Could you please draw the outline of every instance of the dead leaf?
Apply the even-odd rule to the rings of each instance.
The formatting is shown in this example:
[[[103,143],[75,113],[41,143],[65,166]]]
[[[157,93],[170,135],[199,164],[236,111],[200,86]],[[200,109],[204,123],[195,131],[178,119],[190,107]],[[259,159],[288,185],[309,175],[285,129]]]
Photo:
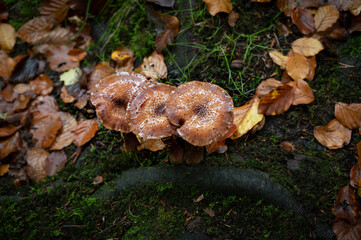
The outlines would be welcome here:
[[[354,224],[350,224],[350,222],[346,219],[336,218],[335,221],[332,226],[333,231],[336,236],[338,240],[356,240],[361,239],[361,218],[357,220],[358,221]]]
[[[163,150],[166,146],[162,140],[160,139],[149,139],[145,141],[140,141],[141,143],[141,145],[137,147],[137,150],[140,151],[144,149],[147,149],[154,152],[156,151]]]
[[[350,181],[349,183],[352,187],[357,188],[361,188],[361,171],[358,164],[356,164],[351,168],[350,173]]]
[[[286,69],[288,74],[291,78],[295,80],[300,79],[305,79],[308,75],[310,70],[310,66],[308,61],[306,57],[302,56],[301,54],[295,53],[293,52],[292,54],[291,52],[286,63]]]
[[[308,104],[312,103],[315,99],[313,92],[313,91],[309,86],[306,81],[302,80],[303,79],[298,79],[297,81],[296,79],[295,97],[293,102],[292,105],[307,104]]]
[[[2,176],[6,174],[7,172],[8,174],[9,168],[9,164],[1,164],[0,167],[0,176]]]
[[[68,54],[69,59],[74,62],[79,62],[85,58],[87,54],[86,51],[82,50],[83,49],[79,49],[73,48],[75,49],[71,49]]]
[[[236,11],[232,10],[228,16],[228,24],[232,27],[234,27],[239,17],[239,15]]]
[[[46,172],[45,167],[47,157],[48,159],[49,153],[42,148],[35,148],[28,151],[27,152],[25,156],[25,159],[28,164],[28,166],[26,170],[26,172],[29,177],[37,182],[44,180],[46,176]]]
[[[270,2],[270,0],[251,0],[251,2],[258,2],[262,3],[266,2]]]
[[[261,99],[262,98],[270,92],[280,86],[283,85],[281,82],[273,78],[271,78],[266,80],[265,80],[260,83],[257,88],[255,94],[257,96]]]
[[[45,0],[42,5],[39,9],[39,14],[42,16],[48,16],[55,19],[59,22],[62,22],[65,18],[67,15],[69,9],[69,5],[68,4],[69,0]]]
[[[29,57],[28,56],[21,58],[21,59],[16,65],[11,76],[10,81],[10,82],[15,83],[24,83],[28,82],[33,79],[38,75],[44,72],[46,67],[46,65],[45,61],[35,57]]]
[[[86,120],[82,122],[78,124],[78,125],[74,132],[75,135],[73,136],[75,137],[74,141],[77,146],[80,147],[82,146],[89,141],[94,137],[98,129],[98,125],[96,121],[94,120]]]
[[[116,67],[116,71],[118,72],[122,72],[124,71],[129,72],[129,73],[133,71],[134,65],[134,53],[132,50],[125,47],[117,47],[115,51],[113,51],[111,55],[111,59],[115,61],[117,65]]]
[[[231,1],[232,0],[203,0],[207,5],[208,10],[211,15],[214,16],[218,13],[221,12],[229,13],[231,12],[233,7]]]
[[[314,129],[314,135],[317,140],[324,146],[328,147],[330,149],[336,149],[341,148],[345,145],[349,144],[351,137],[351,133],[353,132],[349,129],[343,126],[337,119],[334,119],[328,123],[327,126],[316,126]]]
[[[52,70],[59,72],[63,72],[73,68],[79,67],[79,62],[72,61],[69,57],[69,53],[73,46],[69,45],[63,45],[56,47],[52,48],[47,51],[46,56],[49,66]]]
[[[195,203],[201,202],[204,198],[204,196],[202,193],[199,197],[198,195],[198,198],[192,201]]]
[[[103,176],[98,176],[94,178],[92,184],[95,185],[101,184],[104,180]]]
[[[280,143],[280,147],[281,151],[286,152],[294,152],[295,150],[295,149],[292,143],[291,143],[287,141],[284,141]]]
[[[93,87],[102,79],[113,74],[114,72],[114,68],[110,67],[109,63],[107,62],[101,62],[97,65],[96,65],[94,69],[90,75],[88,81],[87,87],[88,91],[92,92]]]
[[[258,108],[258,113],[266,115],[277,115],[282,113],[288,110],[294,100],[295,85],[292,86],[287,84],[288,85],[282,85],[273,90],[262,98],[260,101]]]
[[[4,127],[1,127],[0,130],[0,137],[7,137],[13,135],[18,129],[18,128],[12,125],[8,125]]]
[[[12,58],[8,57],[6,53],[4,51],[0,50],[0,63],[1,61],[0,68],[0,77],[9,78],[11,75],[16,64],[14,60]]]
[[[52,92],[53,88],[53,83],[49,77],[45,74],[41,74],[35,79],[29,82],[29,86],[32,91],[36,94],[46,96],[44,95],[48,95]]]
[[[70,86],[73,85],[77,83],[81,80],[82,72],[82,70],[78,67],[74,67],[76,68],[71,68],[71,69],[65,72],[63,72],[60,76],[60,81],[64,82],[65,87],[66,86]]]
[[[77,126],[77,121],[70,113],[60,112],[58,114],[61,120],[62,124],[62,128],[50,149],[53,150],[60,150],[67,146],[69,146],[74,140],[74,132]]]
[[[0,160],[5,158],[6,157],[11,153],[19,151],[22,145],[20,135],[18,132],[13,135],[13,136],[2,141],[0,141]]]
[[[0,92],[1,97],[6,101],[10,103],[13,102],[14,102],[18,95],[18,93],[17,93],[12,89],[14,89],[14,85],[9,83],[10,84],[7,84],[5,88]]]
[[[16,42],[16,32],[15,30],[10,24],[6,23],[0,23],[0,49],[8,53],[12,51],[14,46]]]
[[[292,21],[298,28],[301,33],[306,35],[311,33],[314,32],[315,28],[314,27],[314,18],[311,11],[307,9],[301,8],[297,8],[292,11],[292,16],[291,14]]]
[[[164,62],[164,58],[162,53],[158,53],[155,51],[148,57],[143,58],[143,62],[135,71],[140,73],[144,75],[145,77],[149,78],[154,81],[157,81],[160,77],[160,79],[164,79],[167,78],[167,67]]]
[[[210,207],[206,207],[208,208],[203,209],[205,213],[206,213],[211,217],[215,217],[215,213]]]
[[[270,57],[272,58],[273,62],[280,66],[281,69],[285,69],[287,60],[288,60],[288,56],[284,56],[283,53],[280,52],[276,50],[273,50],[269,52]]]
[[[293,51],[302,55],[306,57],[313,56],[317,54],[322,50],[324,49],[322,43],[317,39],[309,37],[304,37],[296,40],[291,44],[292,46]]]
[[[51,113],[56,113],[59,111],[58,107],[57,102],[53,96],[38,96],[36,99],[31,102],[31,111],[34,112],[38,111],[42,113],[53,112]]]
[[[313,57],[309,57],[307,58],[309,65],[309,72],[306,78],[308,80],[312,80],[314,78],[316,66],[317,66],[317,61],[315,56],[311,56]]]
[[[63,87],[62,85],[61,92],[60,96],[64,103],[71,103],[75,101],[75,98],[67,92],[66,86],[64,85]]]
[[[66,155],[63,150],[59,151],[53,151],[45,160],[44,168],[46,173],[48,176],[52,176],[54,175],[62,169],[65,165],[67,161],[68,160]]]
[[[17,98],[13,104],[13,109],[8,113],[11,114],[12,114],[16,112],[20,112],[27,109],[30,101],[30,95],[24,94],[19,94]]]
[[[335,116],[338,121],[344,126],[350,129],[357,129],[361,127],[361,103],[356,103],[348,104],[341,102],[339,102],[335,104]]]
[[[179,30],[179,21],[177,17],[165,14],[163,14],[159,11],[153,11],[154,16],[160,20],[163,24],[164,28],[162,32],[157,35],[155,42],[155,48],[158,53],[159,53],[164,49],[167,44],[173,43],[174,40]]]
[[[52,17],[44,16],[39,16],[27,22],[19,28],[17,32],[17,36],[24,41],[28,43],[33,45],[39,43],[44,36],[50,31],[53,26],[55,22],[53,18]]]
[[[326,5],[328,6],[324,6],[320,7],[315,15],[314,19],[315,23],[315,27],[318,32],[324,31],[331,27],[338,19],[339,17],[339,11],[332,5]]]
[[[61,120],[57,113],[51,112],[42,112],[36,111],[34,112],[33,113],[33,119],[32,119],[30,132],[32,133],[33,137],[34,144],[36,148],[47,148],[51,146],[54,142],[56,138],[57,133],[59,132],[62,126]]]
[[[357,148],[358,156],[358,163],[360,170],[361,168],[361,141],[356,144]]]
[[[75,36],[73,32],[68,28],[58,26],[52,30],[51,31],[46,33],[38,40],[37,45],[32,48],[33,52],[35,53],[46,54],[46,52],[52,48],[56,47],[59,45],[65,45],[71,41]]]
[[[361,4],[360,6],[354,9],[351,9],[350,11],[354,16],[358,16],[361,12]]]
[[[292,11],[297,5],[297,4],[296,0],[277,0],[277,8],[281,11],[283,11],[286,16],[290,17],[292,13]]]
[[[235,132],[231,137],[231,139],[236,139],[242,136],[250,130],[257,124],[262,121],[263,117],[263,114],[259,114],[258,111],[258,106],[260,101],[258,97],[256,95],[254,98],[244,105],[240,107],[234,108],[233,113],[234,111],[234,123],[236,124],[237,128]]]

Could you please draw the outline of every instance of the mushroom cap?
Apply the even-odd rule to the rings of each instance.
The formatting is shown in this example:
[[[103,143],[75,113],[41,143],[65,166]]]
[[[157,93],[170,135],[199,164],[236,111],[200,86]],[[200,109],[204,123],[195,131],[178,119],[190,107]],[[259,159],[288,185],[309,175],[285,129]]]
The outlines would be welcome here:
[[[127,110],[127,118],[129,122],[132,132],[143,139],[158,139],[171,136],[175,132],[176,128],[168,119],[165,113],[165,109],[168,101],[169,96],[177,87],[161,83],[154,83],[156,84],[149,85],[139,90],[131,101],[128,105]]]
[[[119,72],[102,79],[95,85],[95,89],[91,95],[91,103],[95,106],[98,119],[99,119],[106,128],[127,133],[131,131],[126,116],[126,109],[130,100],[132,99],[134,94],[141,88],[151,83],[143,76],[139,74],[124,72]]]
[[[166,113],[171,123],[180,127],[177,129],[177,133],[185,140],[195,146],[204,146],[216,141],[225,135],[231,127],[233,123],[233,103],[232,99],[226,91],[220,87],[216,85],[204,82],[192,81],[179,86],[170,96],[166,109]]]

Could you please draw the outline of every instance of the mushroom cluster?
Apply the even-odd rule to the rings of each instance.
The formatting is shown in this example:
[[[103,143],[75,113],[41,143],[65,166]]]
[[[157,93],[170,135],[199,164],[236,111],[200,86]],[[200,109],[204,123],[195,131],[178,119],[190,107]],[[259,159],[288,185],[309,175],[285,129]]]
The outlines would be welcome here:
[[[95,106],[97,115],[99,119],[106,128],[123,132],[125,133],[132,132],[142,141],[166,138],[172,136],[180,137],[189,143],[195,146],[206,146],[216,142],[223,138],[229,131],[233,124],[233,103],[232,99],[226,91],[217,85],[209,83],[196,81],[188,82],[177,87],[166,84],[148,81],[143,75],[125,72],[119,72],[101,80],[95,87],[91,95],[91,102]]]

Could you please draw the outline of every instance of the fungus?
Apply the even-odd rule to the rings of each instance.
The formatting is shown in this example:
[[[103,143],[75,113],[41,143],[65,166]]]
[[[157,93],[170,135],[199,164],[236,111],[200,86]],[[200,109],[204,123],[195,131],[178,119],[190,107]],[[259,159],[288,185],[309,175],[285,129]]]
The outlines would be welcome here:
[[[130,127],[126,118],[126,109],[130,100],[131,100],[134,94],[141,88],[150,83],[145,77],[139,74],[123,72],[119,72],[102,79],[95,85],[95,89],[91,95],[91,103],[95,106],[98,119],[99,119],[106,128],[123,132],[130,132]]]
[[[159,139],[171,136],[175,132],[176,128],[168,119],[165,113],[166,105],[168,101],[169,96],[172,91],[176,90],[176,87],[170,85],[159,83],[155,83],[139,90],[131,101],[128,105],[127,112],[127,118],[129,122],[132,132],[144,140],[153,139]]]
[[[179,86],[170,96],[166,109],[166,113],[171,123],[179,127],[176,132],[185,140],[195,146],[205,146],[222,138],[229,130],[233,123],[233,103],[232,99],[224,89],[216,85],[204,82],[192,81]]]

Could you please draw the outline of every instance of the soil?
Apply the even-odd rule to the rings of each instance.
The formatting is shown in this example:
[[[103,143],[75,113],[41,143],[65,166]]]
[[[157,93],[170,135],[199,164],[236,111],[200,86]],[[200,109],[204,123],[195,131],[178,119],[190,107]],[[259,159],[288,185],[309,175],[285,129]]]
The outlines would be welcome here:
[[[252,186],[246,191],[223,191],[203,183],[212,176],[200,174],[183,166],[170,166],[167,151],[151,152],[147,150],[130,153],[123,152],[123,138],[119,132],[108,130],[101,126],[96,136],[86,145],[75,163],[69,161],[62,171],[40,183],[31,182],[23,183],[21,187],[15,189],[12,177],[6,175],[0,178],[0,239],[225,239],[333,239],[331,227],[334,220],[331,210],[340,188],[348,184],[350,168],[356,163],[356,144],[361,138],[357,131],[353,131],[350,144],[339,150],[330,150],[319,144],[312,134],[316,125],[325,125],[334,118],[334,106],[336,102],[361,103],[360,71],[361,67],[361,35],[353,32],[345,41],[327,40],[327,48],[317,55],[317,67],[314,79],[309,82],[316,99],[312,104],[293,106],[282,115],[267,117],[265,125],[261,130],[234,140],[227,140],[227,153],[204,154],[204,160],[193,169],[233,169],[225,175],[231,178],[234,170],[263,172],[272,186],[280,187],[288,197],[305,211],[301,213],[276,201],[270,201],[270,196],[256,189],[251,195]],[[293,25],[292,34],[285,38],[279,31],[276,22],[287,24],[290,20],[278,12],[275,1],[268,3],[251,3],[247,0],[233,1],[233,7],[241,14],[235,28],[228,27],[226,14],[220,13],[212,18],[203,2],[183,0],[176,1],[175,9],[162,8],[141,0],[126,0],[133,12],[126,16],[128,34],[117,33],[102,52],[100,43],[91,48],[84,64],[92,65],[100,62],[99,55],[109,59],[111,51],[119,44],[132,45],[137,57],[135,67],[154,50],[155,27],[145,9],[157,9],[180,18],[181,28],[176,40],[164,53],[168,71],[168,78],[165,82],[176,85],[193,80],[212,82],[226,89],[233,98],[235,106],[241,106],[251,99],[259,83],[275,73],[275,78],[280,79],[283,71],[268,57],[267,47],[276,40],[276,48],[288,50],[292,41],[302,36]],[[109,19],[123,3],[113,3],[105,16],[92,16],[95,39],[100,39],[104,33],[108,34]],[[142,176],[152,171],[163,171],[167,174],[177,168],[189,172],[187,184],[172,177],[154,181],[142,181]],[[8,0],[12,25],[19,27],[35,15],[36,7],[14,17],[20,5]],[[89,104],[81,112],[70,104],[64,104],[59,97],[61,88],[59,84],[52,94],[56,96],[61,110],[86,118],[93,117],[85,109],[93,109]],[[139,184],[115,187],[125,175],[131,179],[134,172],[142,172],[137,177]],[[296,150],[289,152],[281,151],[280,144],[285,141],[292,143]],[[24,53],[28,45],[19,42],[19,47],[13,55]],[[95,176],[103,176],[104,182],[98,185],[91,184]],[[74,144],[65,149],[69,158],[77,149]],[[98,192],[111,191],[111,196],[99,198]],[[48,72],[52,79],[58,78],[54,72]],[[42,1],[31,1],[39,6]],[[236,59],[239,65],[230,65]]]

